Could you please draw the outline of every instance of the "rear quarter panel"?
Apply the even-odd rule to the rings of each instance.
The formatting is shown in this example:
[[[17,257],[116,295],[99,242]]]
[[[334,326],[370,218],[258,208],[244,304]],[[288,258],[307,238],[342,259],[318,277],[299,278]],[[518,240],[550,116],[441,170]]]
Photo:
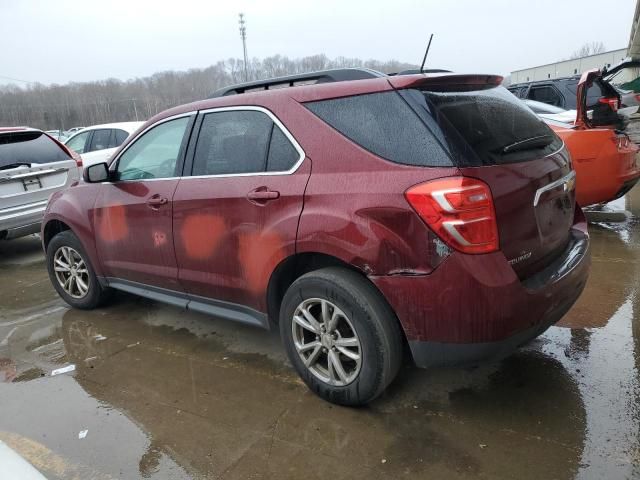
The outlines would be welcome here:
[[[409,187],[427,180],[454,175],[459,171],[454,168],[431,168],[400,165],[377,157],[349,140],[326,124],[299,103],[289,111],[287,124],[312,160],[312,172],[306,189],[304,207],[298,231],[297,253],[309,252],[322,253],[336,257],[370,275],[407,274],[428,274],[449,252],[439,244],[437,238],[413,210],[404,197],[404,193]]]
[[[611,201],[622,187],[629,174],[635,170],[635,156],[637,151],[632,145],[629,149],[619,151],[615,142],[616,136],[613,130],[605,128],[581,129],[567,129],[551,126],[564,141],[571,155],[574,169],[576,173],[576,199],[579,205],[586,206]]]

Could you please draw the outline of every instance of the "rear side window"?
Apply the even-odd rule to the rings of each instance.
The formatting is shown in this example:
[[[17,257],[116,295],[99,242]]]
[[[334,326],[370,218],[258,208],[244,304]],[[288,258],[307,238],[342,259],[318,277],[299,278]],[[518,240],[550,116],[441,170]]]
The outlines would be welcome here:
[[[119,146],[125,141],[129,134],[125,131],[120,129],[114,129],[113,132],[114,139],[115,145],[114,143],[113,147],[117,147]]]
[[[0,134],[0,169],[16,164],[43,164],[68,160],[71,158],[63,149],[50,138],[42,132],[13,132]]]
[[[300,158],[300,154],[278,126],[273,124],[270,144],[267,163],[267,171],[274,172],[290,170],[297,163]]]
[[[528,98],[532,100],[540,102],[559,107],[563,104],[562,99],[559,93],[551,86],[533,86],[529,91]]]
[[[101,150],[105,149],[110,148],[111,129],[102,129],[100,130],[94,130],[89,149],[88,150],[89,152]]]
[[[516,98],[503,87],[495,87],[480,90],[458,91],[430,91],[406,90],[401,93],[420,115],[436,136],[445,146],[458,166],[477,166],[503,164],[529,160],[553,153],[562,146],[562,142],[553,131],[522,102]]]
[[[433,134],[419,117],[397,92],[392,91],[305,103],[305,106],[324,121],[348,138],[365,149],[392,162],[408,165],[445,167],[452,166],[451,160]]]
[[[266,113],[246,109],[245,111],[225,111],[208,113],[204,116],[197,142],[194,159],[193,175],[221,175],[272,172],[286,172],[293,168],[300,158],[300,154],[282,131]]]
[[[226,111],[206,114],[203,120],[195,151],[193,175],[213,175],[264,172],[272,120],[265,114],[257,111]]]
[[[509,87],[508,90],[517,97],[521,99],[524,95],[527,87]]]

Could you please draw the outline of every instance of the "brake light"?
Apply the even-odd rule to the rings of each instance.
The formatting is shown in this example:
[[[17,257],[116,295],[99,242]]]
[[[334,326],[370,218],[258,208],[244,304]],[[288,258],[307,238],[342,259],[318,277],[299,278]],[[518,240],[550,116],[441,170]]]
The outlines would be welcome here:
[[[619,101],[617,98],[613,97],[601,97],[603,98],[599,98],[598,102],[604,104],[608,105],[613,111],[617,111],[619,107]]]
[[[613,139],[616,144],[618,149],[625,149],[629,148],[630,142],[630,141],[629,137],[625,134],[617,134]]]
[[[636,101],[640,102],[640,94],[635,94],[634,96],[636,100]]]
[[[499,239],[495,211],[491,192],[487,184],[477,179],[466,177],[449,177],[419,184],[410,188],[404,193],[408,202],[432,230],[444,241],[453,248],[464,253],[477,254],[493,252],[499,249]]]

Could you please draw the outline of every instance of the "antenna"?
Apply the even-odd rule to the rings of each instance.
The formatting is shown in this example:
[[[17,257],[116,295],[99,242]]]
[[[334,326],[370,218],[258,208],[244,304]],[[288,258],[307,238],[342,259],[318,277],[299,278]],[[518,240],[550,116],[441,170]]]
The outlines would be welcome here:
[[[429,51],[431,43],[433,38],[433,34],[431,34],[430,37],[428,44],[420,69],[420,73],[422,73],[424,72],[424,68]]]
[[[239,12],[239,23],[240,27],[239,29],[242,40],[243,45],[244,63],[244,72],[245,82],[248,81],[248,59],[246,43],[246,22],[244,18],[244,14]]]

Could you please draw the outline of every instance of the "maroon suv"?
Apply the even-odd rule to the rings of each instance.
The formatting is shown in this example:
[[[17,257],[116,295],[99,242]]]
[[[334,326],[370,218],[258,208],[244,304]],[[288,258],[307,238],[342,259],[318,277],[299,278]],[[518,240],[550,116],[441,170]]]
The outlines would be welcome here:
[[[418,366],[465,364],[503,357],[559,320],[578,298],[588,277],[589,241],[584,217],[574,198],[574,173],[563,142],[493,76],[447,74],[388,76],[369,71],[336,71],[230,87],[213,98],[170,109],[152,118],[114,154],[109,164],[92,165],[84,170],[83,181],[51,197],[41,231],[51,280],[61,297],[73,307],[89,309],[101,305],[112,288],[263,328],[278,325],[290,361],[310,388],[328,401],[349,405],[367,403],[380,394],[396,375],[406,346]]]

